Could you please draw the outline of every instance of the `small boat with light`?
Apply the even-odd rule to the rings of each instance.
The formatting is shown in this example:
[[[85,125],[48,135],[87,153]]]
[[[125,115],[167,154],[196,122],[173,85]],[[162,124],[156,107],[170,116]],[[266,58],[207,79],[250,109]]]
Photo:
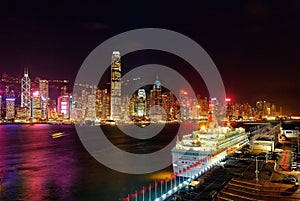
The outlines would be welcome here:
[[[52,133],[51,136],[53,139],[63,137],[64,135],[64,133],[62,132],[54,132],[56,133]]]

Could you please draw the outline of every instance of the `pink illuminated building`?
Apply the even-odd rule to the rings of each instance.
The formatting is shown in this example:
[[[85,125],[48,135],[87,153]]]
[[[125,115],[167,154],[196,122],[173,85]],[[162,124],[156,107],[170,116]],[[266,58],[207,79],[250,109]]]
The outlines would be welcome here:
[[[70,99],[68,95],[63,95],[58,97],[57,108],[58,115],[65,119],[69,119],[70,117]]]

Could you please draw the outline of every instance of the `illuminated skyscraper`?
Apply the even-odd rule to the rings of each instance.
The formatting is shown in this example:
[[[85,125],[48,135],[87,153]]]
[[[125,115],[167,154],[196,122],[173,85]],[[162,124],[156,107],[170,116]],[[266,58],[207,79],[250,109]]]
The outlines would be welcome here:
[[[58,115],[65,119],[69,119],[70,117],[70,99],[68,95],[61,95],[63,96],[59,96],[58,99],[57,109]]]
[[[16,100],[14,96],[14,92],[10,93],[13,94],[13,95],[6,97],[5,101],[6,105],[6,114],[5,116],[7,120],[11,120],[15,118],[15,102]]]
[[[180,114],[181,120],[187,120],[189,117],[189,108],[190,108],[188,95],[187,91],[181,90],[180,91],[179,96],[180,110]]]
[[[150,92],[150,106],[149,115],[151,120],[154,121],[159,121],[163,119],[163,115],[166,114],[162,107],[162,95],[161,82],[160,82],[157,77],[154,83],[153,88]]]
[[[49,96],[49,89],[48,80],[39,80],[39,87],[41,99],[42,116],[42,119],[47,119],[47,112]]]
[[[173,120],[175,116],[175,110],[177,110],[177,108],[175,108],[175,98],[173,94],[174,93],[168,92],[166,92],[162,94],[162,106],[165,111],[168,115],[168,118],[171,120]]]
[[[34,119],[36,121],[40,120],[42,117],[41,99],[41,96],[39,91],[37,90],[33,92],[32,99],[32,119]]]
[[[6,100],[6,118],[7,120],[11,120],[15,118],[15,98],[13,97],[7,97]]]
[[[13,120],[15,117],[15,92],[13,90],[9,90],[6,94],[5,103],[6,108],[5,110],[6,114],[5,116],[7,120]]]
[[[109,117],[113,120],[119,120],[121,117],[121,58],[120,53],[119,51],[115,51],[112,53],[111,72],[111,117]]]
[[[24,107],[26,111],[26,117],[29,118],[31,114],[31,105],[30,88],[30,79],[28,75],[28,69],[25,69],[24,71],[24,75],[21,80],[21,107]]]
[[[138,117],[142,117],[146,116],[146,94],[145,89],[139,89],[138,92],[136,101],[136,105],[137,115]]]
[[[150,107],[154,107],[155,105],[162,106],[162,98],[161,87],[161,83],[158,79],[157,77],[154,83],[153,88],[150,92]]]
[[[89,94],[87,97],[87,106],[85,114],[85,120],[88,121],[95,121],[96,119],[96,96],[93,94]]]

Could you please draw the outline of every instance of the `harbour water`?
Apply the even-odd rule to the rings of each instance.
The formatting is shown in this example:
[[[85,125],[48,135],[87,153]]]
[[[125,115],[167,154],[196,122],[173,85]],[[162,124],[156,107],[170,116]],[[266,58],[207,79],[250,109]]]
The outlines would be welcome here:
[[[94,159],[85,149],[81,143],[74,127],[70,125],[26,124],[22,125],[13,124],[11,125],[0,125],[0,166],[1,188],[1,200],[30,200],[34,201],[51,200],[70,200],[74,201],[79,200],[115,201],[125,197],[130,193],[133,193],[155,180],[163,179],[171,175],[172,171],[171,166],[157,172],[137,175],[121,173],[106,167]],[[103,128],[109,140],[118,147],[126,151],[136,153],[149,153],[161,149],[175,137],[179,126],[175,124],[171,124],[166,126],[157,136],[147,140],[138,140],[130,138],[113,126]],[[196,123],[184,123],[183,128],[185,135],[198,127]],[[53,139],[50,134],[57,131],[64,132],[64,136]],[[121,162],[126,164],[126,159]]]

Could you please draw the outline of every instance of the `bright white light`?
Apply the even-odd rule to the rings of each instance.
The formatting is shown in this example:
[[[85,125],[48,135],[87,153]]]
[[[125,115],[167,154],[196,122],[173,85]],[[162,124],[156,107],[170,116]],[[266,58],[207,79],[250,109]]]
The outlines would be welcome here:
[[[159,198],[156,198],[155,201],[159,201]]]
[[[169,196],[172,192],[172,190],[169,190],[168,192]]]
[[[34,93],[33,91],[33,96],[39,96],[39,91],[35,91]]]

